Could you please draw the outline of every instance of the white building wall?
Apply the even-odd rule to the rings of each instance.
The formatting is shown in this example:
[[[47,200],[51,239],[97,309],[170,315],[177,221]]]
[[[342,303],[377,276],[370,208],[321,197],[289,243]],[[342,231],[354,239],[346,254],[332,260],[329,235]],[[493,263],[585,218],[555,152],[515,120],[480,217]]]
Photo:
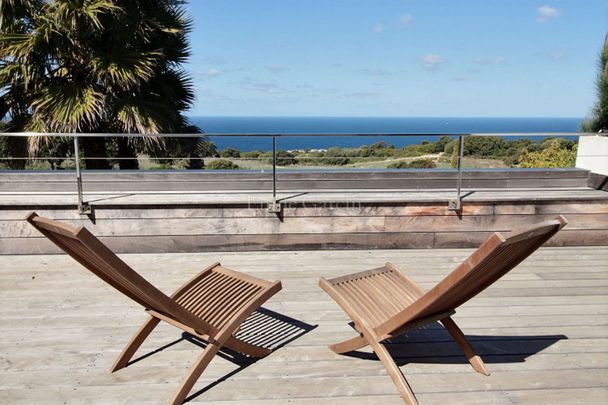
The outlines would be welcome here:
[[[592,172],[604,175],[608,175],[608,136],[594,135],[589,136],[583,136],[579,137],[578,152],[576,162],[576,167],[589,170]]]

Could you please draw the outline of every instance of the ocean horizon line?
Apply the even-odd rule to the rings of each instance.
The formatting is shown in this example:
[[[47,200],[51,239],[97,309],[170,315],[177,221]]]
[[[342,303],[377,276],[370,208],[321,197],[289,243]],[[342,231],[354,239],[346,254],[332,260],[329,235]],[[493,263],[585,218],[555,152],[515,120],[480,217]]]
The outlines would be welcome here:
[[[213,134],[309,134],[309,136],[279,138],[277,147],[281,149],[327,149],[333,147],[358,147],[379,142],[383,142],[399,147],[433,140],[431,134],[482,133],[543,133],[566,132],[571,133],[579,131],[584,118],[568,118],[564,117],[554,118],[491,118],[487,117],[473,118],[458,117],[456,118],[442,117],[429,118],[421,117],[273,117],[255,116],[247,117],[194,116],[189,118],[190,122],[208,134],[210,139],[217,145],[218,149],[235,148],[242,151],[269,150],[273,147],[269,138],[245,137],[229,137],[213,136]],[[421,136],[398,137],[392,136],[377,136],[384,134],[406,134],[409,133]],[[348,138],[347,134],[376,134],[370,137],[360,136]],[[329,134],[324,137],[316,135]]]

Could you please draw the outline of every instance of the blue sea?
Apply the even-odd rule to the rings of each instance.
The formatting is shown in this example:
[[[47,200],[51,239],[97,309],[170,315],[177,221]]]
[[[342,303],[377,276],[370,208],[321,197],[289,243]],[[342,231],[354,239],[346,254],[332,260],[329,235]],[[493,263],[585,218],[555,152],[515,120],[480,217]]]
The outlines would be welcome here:
[[[212,135],[221,133],[230,134],[256,133],[289,134],[299,133],[312,134],[330,133],[355,134],[408,133],[433,133],[437,134],[472,133],[575,132],[580,130],[582,118],[448,118],[382,117],[205,117],[190,117],[190,121],[203,130],[221,150],[231,146],[242,151],[261,150],[268,150],[272,148],[271,138],[239,137],[220,137]],[[303,149],[326,149],[330,147],[357,147],[381,141],[399,147],[420,143],[425,140],[436,141],[436,137],[425,136],[403,137],[386,136],[352,137],[332,136],[324,137],[311,135],[304,137],[281,137],[277,139],[277,148],[286,150]]]

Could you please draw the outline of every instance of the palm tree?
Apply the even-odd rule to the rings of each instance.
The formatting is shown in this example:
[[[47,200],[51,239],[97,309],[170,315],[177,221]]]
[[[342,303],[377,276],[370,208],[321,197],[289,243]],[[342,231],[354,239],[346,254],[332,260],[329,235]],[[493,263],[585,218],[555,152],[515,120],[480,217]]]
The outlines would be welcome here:
[[[189,108],[194,98],[192,83],[181,67],[190,55],[186,37],[191,28],[191,22],[184,12],[183,1],[173,0],[0,0],[0,118],[7,120],[8,131],[103,133],[131,133],[154,134],[199,131],[188,124],[183,112]],[[108,150],[115,150],[120,157],[135,157],[137,151],[170,147],[167,139],[152,136],[139,139],[84,137],[81,141],[87,169],[108,169]],[[27,145],[30,153],[35,153],[44,137],[31,137]],[[137,168],[137,160],[119,160],[121,168]],[[192,155],[199,140],[193,138],[183,142],[191,144],[189,150]]]

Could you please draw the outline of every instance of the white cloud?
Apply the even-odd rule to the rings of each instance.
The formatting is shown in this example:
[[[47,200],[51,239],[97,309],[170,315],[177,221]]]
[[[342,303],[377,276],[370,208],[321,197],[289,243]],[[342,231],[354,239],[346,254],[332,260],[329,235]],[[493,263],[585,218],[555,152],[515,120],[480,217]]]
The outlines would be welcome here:
[[[549,59],[556,61],[562,60],[566,58],[566,54],[562,51],[557,51],[553,52],[545,53],[545,56]]]
[[[547,5],[543,5],[543,6],[537,8],[538,15],[537,16],[537,21],[540,23],[544,23],[556,18],[560,16],[561,14],[559,10],[553,7]]]
[[[348,92],[340,94],[340,98],[349,98],[364,99],[371,98],[375,97],[379,95],[379,93],[374,91],[355,91],[353,92]]]
[[[358,72],[364,74],[374,76],[387,76],[392,74],[392,73],[384,69],[380,68],[367,68],[363,69],[359,69]]]
[[[373,28],[373,31],[379,33],[384,31],[385,30],[385,26],[381,23],[377,23],[379,24],[375,24]]]
[[[423,67],[428,70],[432,70],[436,69],[439,65],[443,64],[445,61],[443,57],[437,54],[428,54],[421,57],[420,58],[420,63],[421,61]]]
[[[413,16],[410,14],[404,14],[399,17],[400,24],[406,26],[410,25],[413,21]]]
[[[221,65],[226,64],[227,60],[221,57],[205,57],[201,60],[204,62],[213,65]]]
[[[290,93],[291,91],[282,87],[278,85],[274,82],[266,82],[260,81],[256,79],[246,77],[239,81],[238,83],[243,90],[253,91],[256,92],[270,94],[279,94]]]
[[[414,17],[410,14],[403,14],[398,17],[396,21],[395,20],[388,22],[379,22],[373,26],[373,31],[379,33],[386,31],[398,30],[409,26],[413,23]]]
[[[214,68],[209,68],[209,69],[202,71],[196,70],[192,72],[193,76],[203,79],[206,79],[215,77],[221,74],[221,73],[218,69]]]
[[[475,64],[484,65],[499,65],[504,64],[508,62],[507,58],[503,56],[495,56],[497,57],[479,58],[472,59]]]
[[[264,67],[266,68],[266,70],[272,73],[282,73],[288,71],[290,68],[286,66],[272,65],[268,65]]]

